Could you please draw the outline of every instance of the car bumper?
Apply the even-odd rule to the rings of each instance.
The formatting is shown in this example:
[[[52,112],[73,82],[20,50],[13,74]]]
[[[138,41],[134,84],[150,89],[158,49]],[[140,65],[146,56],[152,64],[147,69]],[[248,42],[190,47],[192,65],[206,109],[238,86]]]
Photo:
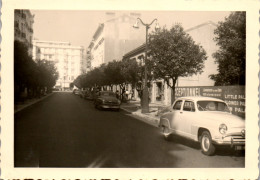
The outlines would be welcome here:
[[[119,109],[121,107],[118,105],[101,105],[102,108],[107,109],[105,108],[110,109]]]
[[[235,147],[240,146],[243,150],[245,146],[245,137],[241,135],[237,134],[239,135],[224,135],[220,137],[216,137],[213,139],[212,140],[214,144],[221,145],[229,145],[231,147]]]

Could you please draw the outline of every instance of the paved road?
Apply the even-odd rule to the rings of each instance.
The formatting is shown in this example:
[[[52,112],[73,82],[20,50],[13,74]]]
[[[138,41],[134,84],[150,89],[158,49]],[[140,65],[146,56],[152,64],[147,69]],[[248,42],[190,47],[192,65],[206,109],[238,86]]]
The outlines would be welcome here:
[[[170,142],[165,141],[162,137],[157,128],[137,119],[130,114],[123,111],[118,112],[112,111],[101,111],[95,109],[92,102],[82,99],[72,93],[56,93],[37,103],[15,114],[15,167],[183,167],[187,168],[192,167],[244,167],[245,161],[244,153],[235,153],[231,151],[221,150],[214,156],[210,157],[202,155],[198,144],[175,136]]]

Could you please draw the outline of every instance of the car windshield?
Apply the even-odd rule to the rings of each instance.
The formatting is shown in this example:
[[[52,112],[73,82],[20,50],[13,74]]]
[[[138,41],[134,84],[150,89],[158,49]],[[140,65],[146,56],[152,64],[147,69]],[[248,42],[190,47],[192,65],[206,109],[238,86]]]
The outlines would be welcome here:
[[[197,104],[198,110],[201,111],[215,111],[230,112],[228,106],[227,107],[226,103],[217,101],[198,101]]]
[[[102,92],[101,91],[100,96],[111,96],[116,97],[115,93],[111,92]]]

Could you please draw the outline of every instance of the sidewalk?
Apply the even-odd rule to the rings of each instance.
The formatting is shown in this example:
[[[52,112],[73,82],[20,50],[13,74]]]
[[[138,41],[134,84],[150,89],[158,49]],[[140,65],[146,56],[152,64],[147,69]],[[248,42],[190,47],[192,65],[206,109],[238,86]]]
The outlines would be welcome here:
[[[160,113],[162,110],[167,108],[167,106],[162,104],[156,103],[149,103],[149,113],[142,113],[141,110],[140,101],[130,101],[126,103],[122,103],[120,108],[125,111],[130,113],[134,115],[142,118],[150,124],[151,124],[154,126],[158,127],[158,125],[160,118]]]
[[[14,113],[16,113],[22,110],[27,107],[32,105],[44,99],[53,94],[53,92],[51,93],[39,98],[28,99],[23,102],[19,102],[18,104],[14,104]]]

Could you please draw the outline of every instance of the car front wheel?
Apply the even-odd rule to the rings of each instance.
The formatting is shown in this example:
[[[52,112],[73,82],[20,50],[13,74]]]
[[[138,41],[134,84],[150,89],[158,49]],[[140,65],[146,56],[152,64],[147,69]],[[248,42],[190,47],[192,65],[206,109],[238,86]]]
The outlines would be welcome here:
[[[214,154],[215,152],[215,147],[212,143],[212,139],[210,133],[207,131],[203,131],[200,137],[200,142],[202,153],[209,156]]]

